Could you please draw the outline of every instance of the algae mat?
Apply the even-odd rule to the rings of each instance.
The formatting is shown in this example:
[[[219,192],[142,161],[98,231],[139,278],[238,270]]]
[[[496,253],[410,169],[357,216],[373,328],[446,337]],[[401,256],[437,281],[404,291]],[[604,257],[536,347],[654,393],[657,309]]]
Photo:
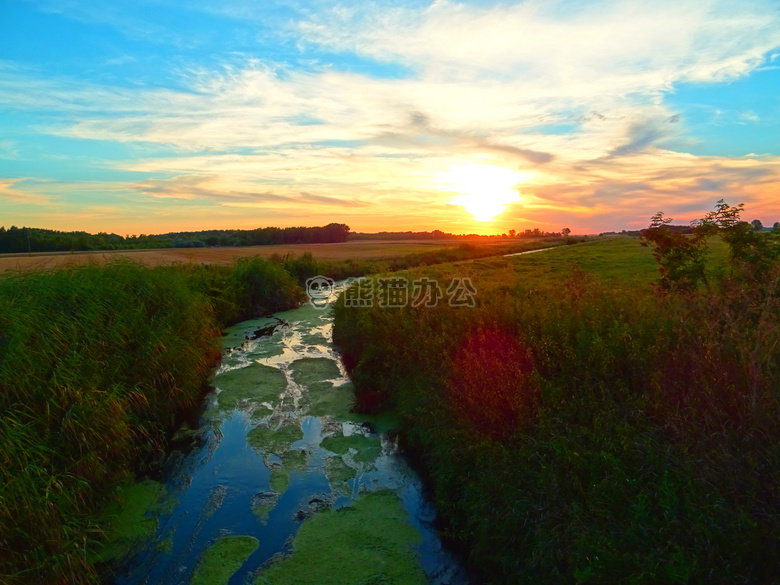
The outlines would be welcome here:
[[[224,410],[234,409],[244,402],[258,403],[277,401],[287,386],[286,376],[277,369],[256,362],[246,367],[234,369],[213,377],[212,384],[221,390],[217,396],[218,406]]]
[[[247,536],[224,536],[205,552],[195,571],[194,575],[189,584],[194,585],[227,585],[232,575],[236,573],[246,561],[249,556],[259,547],[258,539]]]
[[[160,510],[159,503],[165,492],[164,485],[151,480],[145,480],[134,484],[123,484],[118,490],[118,500],[111,503],[103,512],[106,531],[107,540],[95,555],[98,561],[106,561],[119,558],[126,554],[142,540],[154,534],[158,526],[157,518],[152,514]]]
[[[382,584],[405,585],[425,585],[428,581],[411,546],[421,543],[422,538],[419,532],[408,523],[408,513],[393,491],[383,491],[365,495],[350,507],[324,512],[308,520],[301,526],[293,543],[293,551],[290,556],[276,563],[257,577],[254,585],[378,585]]]

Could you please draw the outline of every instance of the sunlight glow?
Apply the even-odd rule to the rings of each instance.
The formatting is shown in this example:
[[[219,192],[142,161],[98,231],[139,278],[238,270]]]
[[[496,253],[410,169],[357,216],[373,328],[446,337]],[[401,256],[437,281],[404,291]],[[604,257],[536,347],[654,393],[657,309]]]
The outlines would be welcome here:
[[[516,171],[508,168],[489,165],[468,164],[470,165],[455,165],[440,175],[438,188],[462,194],[453,199],[451,203],[464,207],[477,221],[484,222],[491,221],[506,209],[507,205],[522,200],[517,190],[517,185],[528,179],[529,174]]]

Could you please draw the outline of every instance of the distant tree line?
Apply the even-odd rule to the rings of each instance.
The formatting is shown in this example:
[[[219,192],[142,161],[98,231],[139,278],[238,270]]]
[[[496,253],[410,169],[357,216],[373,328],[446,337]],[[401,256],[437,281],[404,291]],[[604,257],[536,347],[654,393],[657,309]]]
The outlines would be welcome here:
[[[422,240],[454,239],[458,240],[471,239],[503,239],[526,238],[553,237],[560,237],[567,234],[560,232],[550,232],[536,229],[527,229],[521,232],[511,229],[507,233],[491,235],[469,234],[455,234],[438,230],[417,232],[413,231],[393,232],[384,231],[375,233],[354,232],[349,235],[349,240],[407,240],[411,239]],[[563,228],[570,233],[569,228]]]
[[[780,232],[780,222],[775,222],[772,228],[764,227],[760,220],[755,219],[749,223],[742,221],[740,223],[756,232],[769,231]],[[664,224],[664,229],[674,234],[691,235],[695,233],[694,227],[687,225],[678,225]],[[619,232],[615,231],[603,232],[598,235],[602,236],[626,235],[629,236],[641,236],[645,230],[623,230]]]
[[[350,227],[345,224],[332,223],[322,227],[291,227],[285,228],[269,227],[250,230],[213,230],[190,232],[174,232],[157,235],[128,235],[124,237],[116,234],[101,233],[95,234],[79,231],[68,232],[46,229],[10,226],[10,228],[0,227],[0,253],[51,252],[161,248],[181,248],[283,244],[344,242],[348,239]]]

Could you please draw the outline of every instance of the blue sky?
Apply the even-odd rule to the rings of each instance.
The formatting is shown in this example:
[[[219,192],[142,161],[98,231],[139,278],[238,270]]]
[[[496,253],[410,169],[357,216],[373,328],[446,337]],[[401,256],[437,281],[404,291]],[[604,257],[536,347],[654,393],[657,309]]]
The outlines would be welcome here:
[[[145,0],[129,3],[4,0],[0,14],[0,224],[149,234],[174,230],[347,222],[356,231],[423,229],[489,233],[528,228],[559,229],[567,224],[579,232],[641,227],[659,209],[682,221],[700,216],[722,197],[731,203],[745,202],[748,215],[771,225],[780,218],[780,2],[584,2],[562,1],[492,2],[282,2]]]

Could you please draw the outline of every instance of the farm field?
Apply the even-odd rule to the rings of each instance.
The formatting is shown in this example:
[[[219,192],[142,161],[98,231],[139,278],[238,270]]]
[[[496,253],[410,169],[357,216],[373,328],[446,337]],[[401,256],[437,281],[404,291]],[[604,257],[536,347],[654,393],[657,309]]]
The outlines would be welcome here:
[[[321,260],[340,260],[352,258],[377,258],[399,256],[441,250],[458,246],[466,242],[450,240],[433,240],[367,241],[360,240],[341,243],[303,244],[289,244],[260,246],[213,248],[168,248],[148,250],[129,250],[36,254],[10,254],[0,255],[0,271],[8,270],[45,269],[89,263],[101,263],[122,257],[150,266],[184,263],[213,264],[230,264],[239,258],[258,256],[266,258],[275,255],[300,255],[308,252]],[[479,246],[491,246],[514,243],[531,242],[532,240],[509,240],[497,239],[478,243]]]

